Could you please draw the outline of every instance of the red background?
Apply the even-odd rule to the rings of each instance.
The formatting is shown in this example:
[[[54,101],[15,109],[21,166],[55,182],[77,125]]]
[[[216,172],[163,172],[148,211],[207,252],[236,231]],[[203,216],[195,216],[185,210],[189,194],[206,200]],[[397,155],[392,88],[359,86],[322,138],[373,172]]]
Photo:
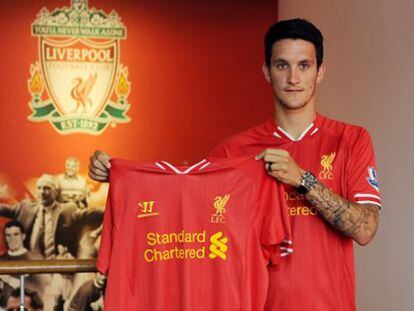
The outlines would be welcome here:
[[[2,30],[0,56],[2,61],[0,82],[1,92],[0,117],[1,146],[0,161],[0,183],[12,185],[14,200],[20,200],[18,188],[30,179],[36,178],[45,173],[57,174],[63,172],[65,159],[69,156],[77,156],[81,162],[81,173],[86,174],[89,155],[96,149],[101,149],[114,156],[140,160],[164,159],[178,164],[194,162],[206,155],[217,143],[228,136],[260,122],[272,115],[272,95],[262,76],[261,69],[263,58],[263,37],[267,29],[277,18],[277,1],[263,0],[259,2],[241,1],[89,1],[89,6],[109,12],[114,9],[120,16],[127,29],[127,39],[121,42],[121,63],[128,67],[131,90],[129,98],[132,107],[127,114],[132,120],[126,124],[119,124],[114,128],[108,127],[100,137],[82,134],[60,135],[48,122],[36,123],[27,120],[31,112],[28,103],[31,97],[27,87],[30,65],[38,59],[38,37],[31,36],[31,24],[42,7],[46,7],[50,11],[70,4],[69,0],[63,1],[0,1],[0,26]]]

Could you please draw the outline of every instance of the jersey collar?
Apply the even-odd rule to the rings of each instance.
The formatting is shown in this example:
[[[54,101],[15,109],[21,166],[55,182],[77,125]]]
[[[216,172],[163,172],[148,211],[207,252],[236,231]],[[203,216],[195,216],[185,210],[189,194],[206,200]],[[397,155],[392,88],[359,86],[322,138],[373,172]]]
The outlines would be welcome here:
[[[278,139],[291,141],[294,142],[300,141],[308,137],[309,137],[313,136],[319,132],[319,129],[323,120],[323,118],[321,115],[317,114],[315,119],[302,133],[297,139],[294,138],[288,133],[280,126],[277,125],[274,120],[269,121],[268,128],[268,129],[274,137]]]
[[[211,162],[210,162],[205,159],[204,159],[199,162],[191,166],[175,166],[167,161],[163,161],[155,162],[155,165],[161,169],[167,172],[170,172],[175,173],[181,175],[198,172],[202,170],[211,164]]]

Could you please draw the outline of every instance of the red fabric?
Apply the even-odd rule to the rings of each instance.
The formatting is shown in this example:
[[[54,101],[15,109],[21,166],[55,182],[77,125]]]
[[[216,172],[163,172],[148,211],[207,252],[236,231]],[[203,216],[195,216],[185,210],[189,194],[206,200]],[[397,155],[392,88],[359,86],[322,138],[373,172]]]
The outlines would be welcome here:
[[[285,186],[286,191],[285,196],[289,206],[289,213],[292,223],[292,234],[295,252],[287,262],[279,267],[270,269],[270,287],[266,310],[301,311],[348,311],[355,310],[355,288],[353,246],[353,241],[337,232],[326,222],[316,212],[306,200],[292,188]],[[268,148],[286,149],[302,168],[311,171],[323,183],[341,196],[358,203],[362,202],[379,205],[381,201],[379,193],[375,186],[376,181],[374,153],[369,135],[363,128],[328,119],[318,115],[314,123],[300,140],[293,141],[271,120],[225,141],[213,150],[211,155],[217,157],[229,157],[257,154]]]
[[[187,311],[198,310],[202,311],[263,310],[268,288],[268,275],[267,268],[270,262],[275,264],[280,262],[280,247],[285,239],[291,239],[287,207],[283,198],[283,189],[264,173],[263,162],[244,157],[239,159],[209,162],[205,161],[191,167],[172,168],[167,162],[147,163],[133,163],[121,160],[113,160],[110,175],[109,199],[105,213],[102,240],[97,263],[98,270],[108,275],[105,303],[105,310],[140,310],[163,311],[168,310]],[[226,245],[219,247],[219,257],[212,258],[215,243],[210,240],[214,235]],[[227,197],[227,201],[221,205],[221,213],[217,213],[218,199]],[[144,202],[153,202],[151,211],[143,212]]]

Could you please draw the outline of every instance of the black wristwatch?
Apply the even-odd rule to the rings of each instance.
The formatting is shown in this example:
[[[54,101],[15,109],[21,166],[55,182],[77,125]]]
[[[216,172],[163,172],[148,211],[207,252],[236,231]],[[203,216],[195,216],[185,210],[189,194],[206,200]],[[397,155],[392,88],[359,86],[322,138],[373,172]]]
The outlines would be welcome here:
[[[307,194],[310,190],[314,188],[318,182],[317,178],[316,178],[311,172],[307,171],[301,176],[301,183],[299,187],[297,187],[297,192],[299,192],[301,194]]]

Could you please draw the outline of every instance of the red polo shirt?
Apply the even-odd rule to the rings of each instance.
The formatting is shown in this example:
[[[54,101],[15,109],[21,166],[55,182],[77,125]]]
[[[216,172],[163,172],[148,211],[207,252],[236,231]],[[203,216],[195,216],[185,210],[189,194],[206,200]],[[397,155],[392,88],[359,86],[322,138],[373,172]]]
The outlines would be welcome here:
[[[331,227],[304,198],[291,187],[285,186],[285,198],[289,206],[295,252],[284,264],[270,270],[270,288],[266,310],[299,311],[348,311],[355,310],[355,288],[353,240],[341,234]],[[312,172],[324,185],[330,188],[337,194],[355,203],[381,205],[372,143],[368,132],[360,127],[333,120],[317,115],[315,120],[298,139],[294,139],[280,127],[271,120],[228,139],[214,149],[211,155],[217,157],[231,157],[243,155],[255,155],[268,148],[286,149],[301,168]]]

